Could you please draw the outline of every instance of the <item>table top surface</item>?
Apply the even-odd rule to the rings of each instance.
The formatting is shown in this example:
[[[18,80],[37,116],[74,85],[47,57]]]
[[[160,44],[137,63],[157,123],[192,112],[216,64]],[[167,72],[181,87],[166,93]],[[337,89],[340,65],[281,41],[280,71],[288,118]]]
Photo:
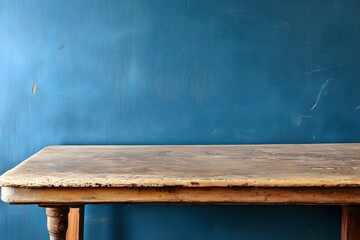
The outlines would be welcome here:
[[[278,145],[138,145],[64,146],[52,146],[46,147],[0,177],[0,185],[7,187],[41,188],[54,187],[194,187],[340,187],[360,187],[360,144],[280,144]]]

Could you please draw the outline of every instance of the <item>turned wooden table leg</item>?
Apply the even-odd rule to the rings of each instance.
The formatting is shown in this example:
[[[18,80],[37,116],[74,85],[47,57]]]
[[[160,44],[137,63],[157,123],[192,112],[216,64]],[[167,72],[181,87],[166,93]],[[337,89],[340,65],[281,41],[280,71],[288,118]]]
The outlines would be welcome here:
[[[60,206],[58,207],[46,207],[47,223],[47,227],[49,232],[50,238],[50,240],[66,240],[66,235],[68,224],[68,219],[69,207],[66,207]]]

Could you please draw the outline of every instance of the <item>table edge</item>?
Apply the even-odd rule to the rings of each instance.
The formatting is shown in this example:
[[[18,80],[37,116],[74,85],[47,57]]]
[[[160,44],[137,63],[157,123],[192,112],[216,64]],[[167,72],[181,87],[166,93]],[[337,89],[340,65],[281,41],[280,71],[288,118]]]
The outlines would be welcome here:
[[[266,204],[295,205],[349,205],[360,204],[360,187],[351,188],[337,187],[242,187],[206,187],[202,188],[174,187],[122,188],[24,188],[2,187],[2,193],[1,197],[3,201],[12,204],[62,204],[71,205],[76,204],[119,203],[179,203],[202,204],[215,204],[219,203],[232,204],[243,204],[248,205],[257,204],[268,205]]]

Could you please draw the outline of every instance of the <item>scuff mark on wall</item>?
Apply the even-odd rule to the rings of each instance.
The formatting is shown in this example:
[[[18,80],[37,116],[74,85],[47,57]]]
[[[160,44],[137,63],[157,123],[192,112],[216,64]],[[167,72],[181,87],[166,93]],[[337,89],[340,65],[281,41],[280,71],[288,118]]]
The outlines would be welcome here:
[[[313,119],[313,116],[306,115],[300,114],[297,115],[297,116],[293,118],[293,120],[298,128],[299,127],[300,127],[303,121],[303,118],[309,119]]]
[[[334,138],[330,136],[325,136],[325,138],[330,139],[328,140],[334,141]]]
[[[63,50],[64,49],[66,45],[64,44],[60,45],[57,49],[58,50]]]
[[[308,118],[313,118],[313,116],[308,115],[298,114],[299,117]]]
[[[36,93],[37,85],[35,81],[32,86],[32,95],[34,96]]]
[[[41,67],[47,63],[47,60],[45,58],[44,60],[40,62],[39,66]]]

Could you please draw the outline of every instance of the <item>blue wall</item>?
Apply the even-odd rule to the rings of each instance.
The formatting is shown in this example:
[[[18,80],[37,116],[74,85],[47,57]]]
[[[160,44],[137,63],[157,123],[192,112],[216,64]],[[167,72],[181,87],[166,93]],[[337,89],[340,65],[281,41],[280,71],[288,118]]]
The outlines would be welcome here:
[[[38,0],[34,1],[0,0],[0,173],[3,173],[46,145],[55,144],[149,144],[288,143],[360,142],[360,2],[356,0],[272,0],[110,0],[106,1]],[[208,206],[96,205],[87,207],[85,239],[247,239],[273,239],[280,240],[297,239],[336,240],[340,238],[340,207],[276,206]],[[44,210],[34,206],[12,206],[0,203],[0,239],[47,239]]]

